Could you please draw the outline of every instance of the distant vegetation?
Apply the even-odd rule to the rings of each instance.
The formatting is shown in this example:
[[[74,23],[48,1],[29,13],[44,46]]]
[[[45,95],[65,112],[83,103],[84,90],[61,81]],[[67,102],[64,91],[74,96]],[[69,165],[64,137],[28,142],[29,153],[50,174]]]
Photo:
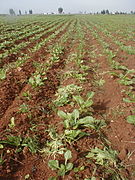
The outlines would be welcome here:
[[[135,11],[126,12],[120,11],[118,11],[112,12],[107,9],[105,10],[106,9],[102,10],[99,12],[98,11],[93,13],[92,12],[88,12],[84,11],[85,12],[79,11],[78,14],[97,14],[101,15],[99,14],[106,15],[113,15],[111,14],[115,15],[116,13],[116,15],[129,14],[134,15],[135,13]],[[16,14],[13,8],[11,8],[9,9],[9,13],[11,16],[20,15],[24,15],[22,14],[26,15],[29,14],[33,14],[33,10],[31,9],[28,11],[25,10],[23,14],[22,12],[19,8],[18,14]],[[61,14],[65,13],[64,12],[63,8],[61,7],[58,8],[58,13]],[[50,12],[52,13],[43,13],[46,14],[56,14],[54,13]],[[68,14],[73,14],[69,12]]]
[[[63,8],[59,7],[61,8],[58,8],[58,11],[60,15],[63,11]]]

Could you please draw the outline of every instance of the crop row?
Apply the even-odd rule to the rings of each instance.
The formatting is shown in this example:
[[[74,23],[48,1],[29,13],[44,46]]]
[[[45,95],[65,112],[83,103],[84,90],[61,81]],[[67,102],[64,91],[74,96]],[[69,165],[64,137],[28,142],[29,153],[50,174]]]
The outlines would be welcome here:
[[[29,47],[27,50],[27,52],[31,50],[30,49],[31,44],[33,48],[33,43],[35,44],[36,42],[35,49],[38,49],[37,46],[41,46],[40,45],[38,41],[42,41],[40,40],[43,39],[49,34],[54,32],[56,28],[57,30],[58,26],[60,28],[62,26],[63,22],[64,21],[60,22],[58,25],[51,27],[49,28],[51,29],[48,29],[38,34],[34,34],[36,35],[32,37],[28,40],[30,41],[22,42],[14,47],[10,49],[5,51],[5,52],[1,54],[1,62],[2,66],[4,63],[4,59],[6,62],[6,58],[10,57],[9,58],[8,62],[9,60],[9,62],[16,59],[15,57],[19,56],[17,57],[19,58],[24,55],[23,50],[27,47]],[[22,52],[21,50],[22,48]],[[12,57],[13,55],[13,58]]]
[[[27,80],[30,76],[33,71],[33,68],[36,69],[32,66],[34,66],[36,67],[38,63],[36,63],[38,61],[36,58],[35,66],[32,61],[31,63],[31,59],[35,59],[34,56],[30,57],[29,57],[29,61],[28,62],[25,58],[26,64],[23,59],[21,63],[21,65],[19,61],[18,65],[16,64],[17,67],[14,67],[15,69],[12,69],[12,71],[9,67],[9,72],[7,73],[8,75],[6,79],[1,82],[1,91],[3,95],[1,98],[2,105],[1,108],[1,113],[2,115],[15,97],[22,89],[25,85],[27,81]],[[53,36],[51,35],[49,36],[38,44],[38,49],[35,50],[34,48],[33,53],[35,52],[36,54],[34,55],[36,55],[38,51],[42,48],[42,53],[43,51],[45,55],[47,53],[47,49],[44,48],[44,45],[47,44],[48,41],[53,44],[53,41],[55,41],[55,39],[59,34],[64,32],[67,27],[68,23],[67,23],[60,29],[58,29],[54,34],[53,32]],[[16,68],[18,69],[21,69],[21,72],[17,79],[15,77],[16,75],[14,74],[19,74],[16,72]],[[25,71],[27,64],[30,69],[27,73],[27,70],[26,73],[22,71],[24,69]],[[8,86],[10,86],[9,90],[5,89],[5,86],[6,82],[10,82],[9,85],[6,85],[8,89]],[[17,88],[17,91],[13,93],[12,90],[12,89]],[[26,78],[21,82],[21,81],[22,76],[23,76]],[[8,97],[11,96],[10,99],[11,101],[9,101],[7,97]],[[14,72],[13,73],[11,78],[10,72]],[[39,60],[40,61],[43,57],[42,58],[38,57]],[[6,74],[6,69],[5,72]],[[20,83],[18,83],[19,81]],[[13,84],[13,88],[12,86]],[[12,97],[11,95],[12,93]]]

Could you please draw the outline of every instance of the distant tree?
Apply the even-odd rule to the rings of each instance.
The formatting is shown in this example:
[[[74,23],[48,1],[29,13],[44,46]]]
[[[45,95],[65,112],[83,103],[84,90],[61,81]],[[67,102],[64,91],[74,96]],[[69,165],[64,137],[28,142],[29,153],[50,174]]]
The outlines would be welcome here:
[[[107,11],[103,10],[102,9],[101,14],[106,14],[106,12]]]
[[[115,13],[116,14],[120,14],[117,10]]]
[[[106,12],[106,14],[110,14],[109,11],[110,10],[106,10],[105,14]]]
[[[25,15],[27,15],[27,11],[25,11]]]
[[[59,7],[61,8],[58,8],[58,11],[60,15],[63,11],[63,8]]]
[[[22,15],[21,10],[19,10],[19,15]]]
[[[15,15],[15,11],[13,9],[9,9],[9,12],[11,16],[14,16]]]
[[[33,11],[31,10],[29,10],[29,14],[33,14]]]
[[[133,10],[132,12],[131,10],[130,14],[134,14]]]

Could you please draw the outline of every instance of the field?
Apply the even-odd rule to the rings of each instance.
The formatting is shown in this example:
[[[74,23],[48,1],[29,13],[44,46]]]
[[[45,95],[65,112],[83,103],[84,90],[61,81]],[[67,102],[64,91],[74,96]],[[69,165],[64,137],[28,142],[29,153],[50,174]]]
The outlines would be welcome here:
[[[0,180],[106,180],[135,180],[135,15],[129,15],[44,15],[31,15],[33,16],[4,17],[0,16]]]

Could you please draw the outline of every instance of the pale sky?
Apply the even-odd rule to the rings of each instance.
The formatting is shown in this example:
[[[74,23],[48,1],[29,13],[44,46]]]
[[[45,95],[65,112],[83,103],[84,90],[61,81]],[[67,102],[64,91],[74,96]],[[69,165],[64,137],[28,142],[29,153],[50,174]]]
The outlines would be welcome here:
[[[30,9],[32,9],[34,13],[49,13],[53,12],[57,13],[58,6],[63,8],[65,13],[71,12],[72,13],[77,13],[80,11],[85,12],[83,11],[90,12],[95,12],[100,11],[104,9],[108,9],[113,12],[118,11],[130,12],[131,10],[135,11],[135,0],[0,0],[0,13],[9,13],[9,8],[13,8],[17,14],[19,9],[24,13],[25,9],[27,11]]]

